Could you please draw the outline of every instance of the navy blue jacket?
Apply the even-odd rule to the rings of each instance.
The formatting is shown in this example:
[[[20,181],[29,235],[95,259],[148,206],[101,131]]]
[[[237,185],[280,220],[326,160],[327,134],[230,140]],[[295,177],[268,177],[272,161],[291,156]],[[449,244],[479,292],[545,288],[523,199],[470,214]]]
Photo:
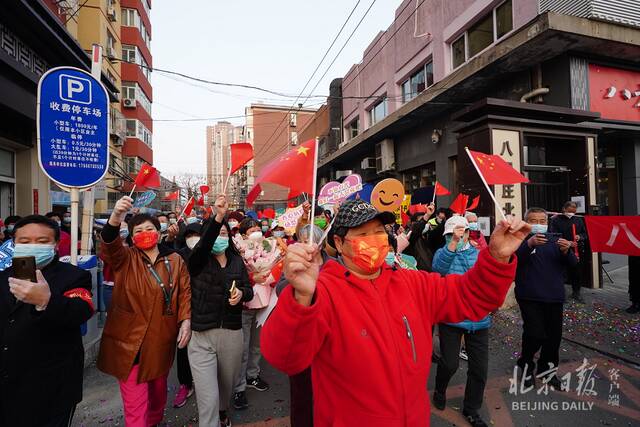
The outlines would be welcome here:
[[[565,273],[568,266],[575,266],[578,262],[571,248],[565,256],[556,243],[549,242],[544,245],[530,248],[525,240],[516,253],[518,260],[516,275],[515,295],[517,299],[545,302],[564,302],[566,297],[564,283]]]

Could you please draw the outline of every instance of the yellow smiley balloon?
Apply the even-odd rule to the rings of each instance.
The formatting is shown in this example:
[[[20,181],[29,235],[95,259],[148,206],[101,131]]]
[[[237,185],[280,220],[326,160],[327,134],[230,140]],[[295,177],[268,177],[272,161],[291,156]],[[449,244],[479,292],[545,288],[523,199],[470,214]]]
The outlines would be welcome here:
[[[371,195],[371,204],[380,211],[385,211],[394,212],[399,209],[403,201],[405,193],[403,184],[398,179],[388,178],[379,182],[373,189]]]

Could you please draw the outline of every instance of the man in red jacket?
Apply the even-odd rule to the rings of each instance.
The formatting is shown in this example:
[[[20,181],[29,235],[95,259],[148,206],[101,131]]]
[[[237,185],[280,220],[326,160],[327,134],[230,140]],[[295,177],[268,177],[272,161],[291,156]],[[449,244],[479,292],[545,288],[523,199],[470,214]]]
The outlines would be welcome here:
[[[465,319],[479,320],[501,305],[515,276],[516,264],[514,253],[529,233],[530,226],[519,220],[503,221],[497,224],[488,248],[479,253],[477,264],[464,275],[450,275],[443,278],[437,274],[393,268],[384,265],[389,242],[383,225],[394,221],[392,213],[380,212],[363,200],[352,200],[341,206],[329,237],[339,253],[338,261],[329,261],[320,269],[315,257],[316,245],[291,245],[284,261],[284,271],[289,283],[280,296],[277,306],[263,328],[261,341],[263,354],[272,365],[290,375],[296,374],[311,366],[314,395],[314,425],[335,427],[361,425],[369,427],[428,426],[430,413],[427,383],[431,361],[432,341],[431,330],[433,324],[459,322]]]

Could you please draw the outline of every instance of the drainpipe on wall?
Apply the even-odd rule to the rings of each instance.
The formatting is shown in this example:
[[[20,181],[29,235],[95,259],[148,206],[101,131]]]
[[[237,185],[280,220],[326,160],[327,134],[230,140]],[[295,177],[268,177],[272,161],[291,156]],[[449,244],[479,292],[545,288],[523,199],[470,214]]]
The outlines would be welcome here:
[[[539,96],[547,94],[551,91],[549,90],[551,89],[542,87],[529,92],[525,94],[521,97],[520,102],[524,103],[528,102],[528,100],[537,96]]]

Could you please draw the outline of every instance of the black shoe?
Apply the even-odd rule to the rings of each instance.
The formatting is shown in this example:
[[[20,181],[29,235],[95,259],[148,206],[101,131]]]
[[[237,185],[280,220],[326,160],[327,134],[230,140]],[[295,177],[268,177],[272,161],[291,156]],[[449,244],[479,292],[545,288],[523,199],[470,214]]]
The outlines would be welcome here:
[[[625,310],[626,313],[631,314],[636,314],[640,313],[640,303],[633,303],[630,307]]]
[[[562,391],[562,384],[560,379],[555,375],[553,375],[553,377],[546,383],[551,386],[557,391]]]
[[[245,392],[239,392],[234,394],[234,403],[233,405],[236,410],[242,410],[247,409],[249,405],[248,402]]]
[[[269,388],[269,384],[264,381],[258,376],[259,377],[251,378],[247,378],[246,382],[248,387],[251,387],[261,392],[267,391]]]
[[[433,402],[434,407],[439,410],[444,410],[446,406],[446,395],[437,391],[434,391],[432,400]]]
[[[472,427],[488,427],[488,426],[484,420],[476,413],[469,413],[465,411],[463,411],[463,415],[467,420]]]
[[[229,417],[226,411],[220,411],[219,414],[220,423],[220,427],[232,427],[232,425]]]

